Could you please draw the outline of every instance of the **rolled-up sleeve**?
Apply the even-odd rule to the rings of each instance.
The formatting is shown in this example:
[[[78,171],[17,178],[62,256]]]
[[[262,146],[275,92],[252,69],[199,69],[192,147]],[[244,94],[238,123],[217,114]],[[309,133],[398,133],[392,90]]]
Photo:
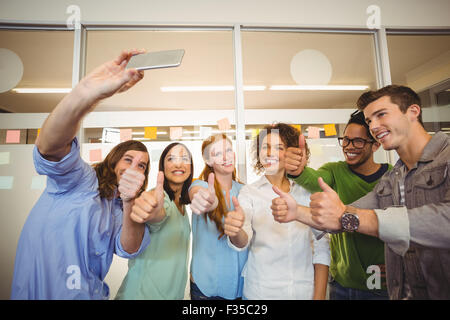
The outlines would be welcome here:
[[[124,250],[121,244],[120,238],[121,236],[121,229],[119,232],[117,236],[116,235],[115,246],[115,253],[119,256],[123,258],[130,259],[132,259],[138,256],[142,251],[146,249],[150,242],[150,235],[147,225],[144,230],[144,235],[139,249],[135,252],[130,254]]]
[[[378,219],[378,228],[379,238],[384,242],[397,254],[403,256],[409,248],[410,238],[410,230],[408,214],[406,207],[390,207],[384,210],[380,209],[373,209]]]
[[[313,255],[313,264],[320,264],[329,266],[331,261],[330,248],[329,244],[330,240],[328,234],[324,236],[319,240],[318,241],[314,235],[313,240],[313,246],[314,250]]]

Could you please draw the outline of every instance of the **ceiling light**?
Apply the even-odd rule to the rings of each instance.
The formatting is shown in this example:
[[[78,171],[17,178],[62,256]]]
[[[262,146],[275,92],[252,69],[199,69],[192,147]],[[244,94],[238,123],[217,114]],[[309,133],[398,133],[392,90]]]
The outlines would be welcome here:
[[[180,86],[162,87],[159,89],[163,92],[196,92],[219,91],[234,91],[234,86],[229,85],[226,85],[222,86]],[[250,85],[248,86],[244,85],[244,91],[261,91],[265,90],[266,86],[260,85]]]
[[[15,88],[11,90],[17,93],[67,93],[71,92],[72,88]]]
[[[269,88],[269,90],[279,91],[284,90],[288,91],[291,90],[327,90],[331,91],[344,90],[366,90],[370,87],[366,85],[274,85]]]

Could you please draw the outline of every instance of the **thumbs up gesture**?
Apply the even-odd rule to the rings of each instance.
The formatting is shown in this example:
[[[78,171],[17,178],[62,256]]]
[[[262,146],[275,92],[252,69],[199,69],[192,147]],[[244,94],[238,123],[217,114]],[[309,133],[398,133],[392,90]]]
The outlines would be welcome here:
[[[215,177],[214,173],[210,173],[208,177],[208,188],[199,187],[197,191],[192,198],[190,206],[193,213],[197,214],[201,214],[212,211],[217,207],[218,203],[218,199],[215,193],[214,182]]]
[[[299,140],[299,148],[291,147],[287,148],[285,155],[285,168],[287,173],[291,175],[296,176],[300,175],[307,163],[307,155],[305,137],[300,133]]]
[[[232,211],[228,212],[226,217],[224,220],[224,233],[230,237],[235,237],[239,232],[242,228],[245,220],[245,215],[243,211],[238,202],[237,198],[233,196],[232,199],[234,207],[234,211]]]
[[[157,178],[157,184],[155,189],[142,193],[140,197],[136,199],[131,212],[130,216],[132,220],[139,223],[143,223],[148,221],[152,222],[156,222],[160,220],[163,207],[164,203],[164,173],[160,171]]]
[[[142,157],[142,155],[139,155],[133,158],[132,163],[129,168],[126,169],[121,176],[119,182],[118,190],[121,198],[124,202],[128,202],[134,199],[138,194],[145,180],[145,176],[137,170],[139,164]]]
[[[285,223],[297,220],[297,204],[294,198],[288,193],[283,192],[276,186],[272,186],[273,191],[280,196],[273,199],[271,207],[273,216],[275,221],[277,221],[281,223]]]
[[[341,229],[340,219],[347,207],[343,204],[338,195],[333,189],[324,182],[322,178],[318,178],[318,182],[323,192],[317,192],[310,196],[311,218],[321,229],[325,230],[336,231]]]

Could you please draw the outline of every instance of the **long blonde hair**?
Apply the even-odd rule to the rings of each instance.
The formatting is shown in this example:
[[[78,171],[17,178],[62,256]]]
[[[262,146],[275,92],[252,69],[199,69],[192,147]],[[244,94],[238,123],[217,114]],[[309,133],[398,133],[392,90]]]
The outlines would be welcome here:
[[[218,199],[218,205],[215,210],[211,211],[204,215],[205,217],[205,222],[207,221],[207,217],[214,222],[220,234],[218,238],[219,240],[224,234],[224,230],[222,222],[223,217],[228,213],[228,209],[226,203],[221,187],[218,181],[215,176],[214,185],[215,193]],[[203,141],[202,146],[202,154],[205,161],[205,167],[198,178],[207,182],[210,173],[214,173],[213,168],[209,166],[206,162],[209,158],[209,147],[214,143],[221,140],[226,140],[232,144],[231,140],[224,134],[217,134],[210,137]],[[239,181],[236,176],[236,167],[232,174],[232,180]]]

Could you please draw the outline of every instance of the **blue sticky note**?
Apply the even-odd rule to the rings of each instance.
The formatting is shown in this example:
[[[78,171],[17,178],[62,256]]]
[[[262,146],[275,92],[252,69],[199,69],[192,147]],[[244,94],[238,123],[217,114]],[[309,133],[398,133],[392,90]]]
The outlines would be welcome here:
[[[13,185],[14,176],[0,176],[0,189],[12,189]]]

